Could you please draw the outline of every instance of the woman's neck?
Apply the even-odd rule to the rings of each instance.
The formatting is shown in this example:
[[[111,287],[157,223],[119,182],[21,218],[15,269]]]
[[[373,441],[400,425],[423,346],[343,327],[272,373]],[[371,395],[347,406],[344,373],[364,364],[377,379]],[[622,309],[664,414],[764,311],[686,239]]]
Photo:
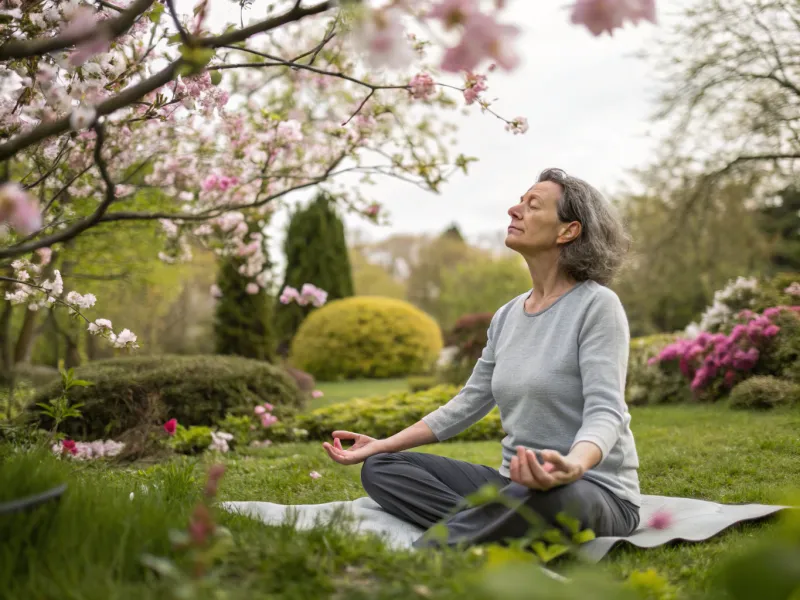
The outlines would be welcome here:
[[[531,312],[536,312],[545,309],[561,296],[572,288],[577,282],[559,268],[557,257],[548,257],[526,258],[532,282],[533,291],[526,303],[526,308]]]

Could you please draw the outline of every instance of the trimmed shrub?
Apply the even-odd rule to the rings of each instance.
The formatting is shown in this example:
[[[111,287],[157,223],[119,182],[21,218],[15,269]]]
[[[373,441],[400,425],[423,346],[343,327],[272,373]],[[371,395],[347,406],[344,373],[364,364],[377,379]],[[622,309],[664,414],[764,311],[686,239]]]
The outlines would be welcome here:
[[[677,334],[656,334],[632,339],[630,343],[630,348],[626,386],[626,401],[629,406],[656,404],[670,404],[688,401],[691,397],[690,391],[682,374],[671,370],[662,369],[656,365],[649,365],[648,361],[659,354],[665,347],[680,338]]]
[[[730,407],[742,409],[769,409],[796,404],[800,399],[800,384],[770,376],[755,376],[736,385],[730,393]]]
[[[416,393],[404,392],[369,398],[357,399],[344,403],[330,405],[299,416],[293,421],[292,426],[307,431],[309,439],[322,440],[330,439],[332,432],[339,429],[354,431],[378,438],[388,437],[415,423],[440,406],[445,404],[457,394],[460,388],[456,386],[438,386],[428,390]],[[462,440],[501,440],[504,435],[500,422],[499,410],[495,408],[483,419],[453,439]]]
[[[75,370],[75,377],[93,382],[91,387],[70,389],[69,394],[70,401],[83,403],[81,419],[70,419],[63,424],[62,431],[71,437],[79,439],[117,436],[129,430],[161,424],[170,418],[176,418],[181,425],[212,425],[227,414],[251,414],[255,405],[268,402],[274,405],[276,415],[284,419],[303,407],[307,397],[297,387],[292,378],[279,368],[264,362],[236,357],[218,356],[164,356],[118,358],[90,363]],[[27,410],[38,419],[41,426],[49,428],[51,423],[40,415],[35,403],[48,401],[61,393],[61,384],[52,384],[37,393]]]
[[[302,324],[291,344],[290,363],[310,373],[320,380],[333,380],[359,378],[387,378],[427,372],[433,367],[442,348],[442,336],[437,323],[428,315],[407,302],[388,298],[366,296],[347,298],[331,302],[310,314]]]

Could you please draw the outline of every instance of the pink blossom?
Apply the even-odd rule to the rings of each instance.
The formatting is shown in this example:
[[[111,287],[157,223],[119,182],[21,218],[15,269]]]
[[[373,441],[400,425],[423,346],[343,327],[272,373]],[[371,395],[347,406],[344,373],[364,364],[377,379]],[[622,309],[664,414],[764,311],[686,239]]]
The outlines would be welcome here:
[[[268,428],[269,427],[278,421],[277,417],[269,413],[264,413],[266,414],[261,415],[261,423],[264,428]]]
[[[169,436],[174,436],[178,425],[177,420],[173,418],[164,423],[163,428]]]
[[[254,408],[254,413],[257,415],[262,415],[266,413],[267,411],[265,407],[260,405]]]
[[[455,72],[464,70],[473,71],[484,58],[492,58],[498,66],[506,70],[512,70],[518,65],[519,59],[509,45],[520,32],[519,28],[513,25],[500,24],[493,17],[480,13],[475,13],[467,20],[461,40],[455,47],[448,48],[444,55],[441,67],[444,71]]]
[[[463,94],[467,105],[472,104],[479,98],[480,94],[488,89],[486,82],[486,76],[472,73],[470,70],[465,75],[465,88]]]
[[[224,295],[223,294],[221,290],[217,284],[212,284],[210,287],[210,293],[212,297],[216,298],[220,298]]]
[[[593,35],[598,36],[607,31],[612,36],[614,29],[621,28],[627,19],[636,24],[641,20],[646,20],[656,24],[655,0],[576,0],[573,9],[571,19],[572,23],[585,25]]]
[[[315,479],[315,480],[321,477],[321,474],[315,471],[313,471],[309,473],[310,478]]]
[[[464,24],[468,18],[479,12],[480,8],[478,0],[442,0],[431,8],[427,15],[430,18],[441,20],[446,30],[456,26]]]
[[[790,295],[796,296],[800,296],[800,282],[794,282],[784,289],[784,292]]]
[[[35,199],[31,196],[17,183],[5,183],[0,186],[0,224],[6,223],[23,235],[30,235],[41,228],[42,222],[38,204]]]
[[[517,134],[523,134],[527,132],[529,127],[527,119],[524,117],[517,117],[506,125],[506,130],[511,132],[516,135]]]
[[[263,402],[263,407],[267,410],[265,411],[271,412],[274,410],[274,406],[270,403],[265,402],[264,404]]]
[[[670,528],[674,521],[674,517],[670,512],[664,509],[660,509],[652,514],[648,522],[648,527],[655,529],[662,530]]]
[[[260,290],[259,286],[255,283],[251,282],[246,285],[245,290],[247,294],[253,295],[258,294]]]
[[[61,442],[62,452],[64,454],[71,453],[69,454],[76,455],[77,453],[77,449],[75,440],[66,439]]]
[[[324,396],[324,393],[320,390],[313,390],[311,394],[312,398],[316,399],[320,398]]]
[[[373,218],[377,218],[381,208],[378,203],[372,203],[364,210],[364,214],[369,217]]]
[[[279,301],[283,304],[288,304],[298,299],[299,297],[299,293],[294,287],[286,286],[279,297]]]
[[[386,67],[393,68],[402,68],[407,66],[414,57],[402,22],[402,14],[399,10],[390,7],[373,10],[368,13],[356,34],[355,40],[357,49],[365,54],[367,64],[374,68]]]
[[[412,78],[409,83],[410,91],[414,99],[427,99],[435,93],[435,82],[429,74],[425,73],[419,73]]]

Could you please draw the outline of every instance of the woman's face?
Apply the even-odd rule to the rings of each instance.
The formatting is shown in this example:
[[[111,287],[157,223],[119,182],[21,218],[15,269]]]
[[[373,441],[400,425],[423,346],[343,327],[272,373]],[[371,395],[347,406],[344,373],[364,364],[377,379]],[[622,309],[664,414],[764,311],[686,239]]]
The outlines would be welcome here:
[[[557,246],[573,239],[580,233],[580,224],[576,222],[568,223],[560,222],[557,211],[557,205],[562,192],[561,186],[555,182],[545,181],[534,184],[521,198],[520,202],[511,207],[508,211],[511,221],[507,231],[506,246],[526,256],[540,254],[557,248]]]

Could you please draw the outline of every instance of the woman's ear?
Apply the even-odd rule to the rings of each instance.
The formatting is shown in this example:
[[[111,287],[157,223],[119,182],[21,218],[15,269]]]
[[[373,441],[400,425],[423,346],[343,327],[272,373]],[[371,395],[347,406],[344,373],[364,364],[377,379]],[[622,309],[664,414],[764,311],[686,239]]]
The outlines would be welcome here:
[[[582,227],[579,221],[574,221],[565,225],[561,230],[558,237],[557,242],[561,244],[572,242],[579,237],[582,231]]]

